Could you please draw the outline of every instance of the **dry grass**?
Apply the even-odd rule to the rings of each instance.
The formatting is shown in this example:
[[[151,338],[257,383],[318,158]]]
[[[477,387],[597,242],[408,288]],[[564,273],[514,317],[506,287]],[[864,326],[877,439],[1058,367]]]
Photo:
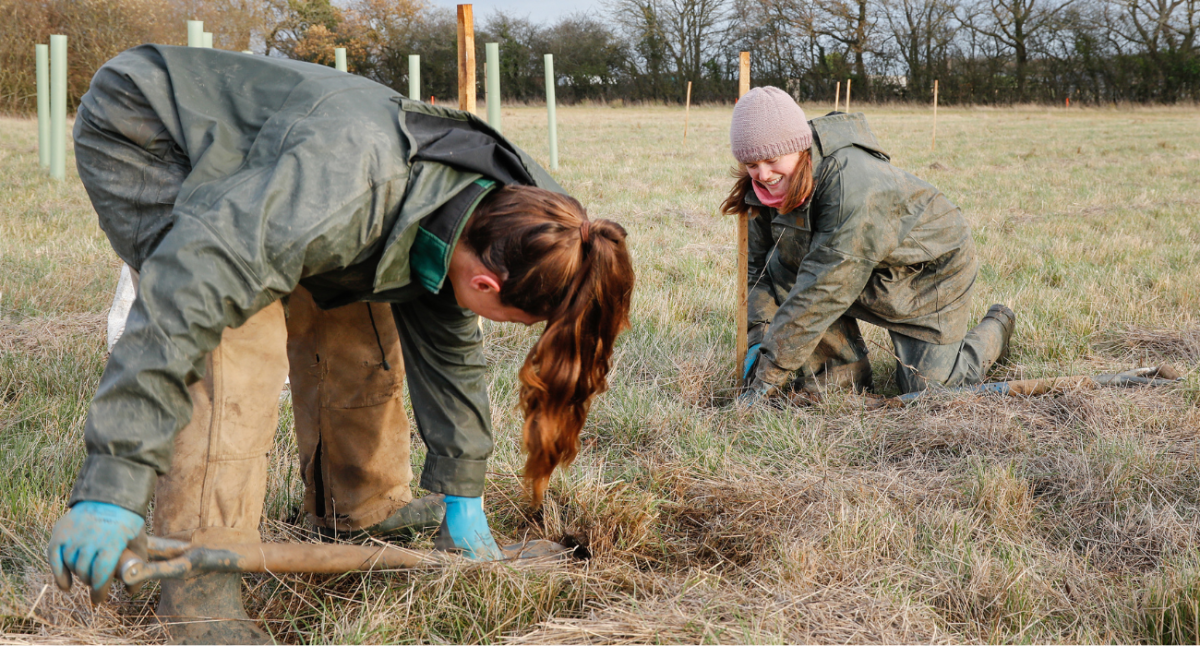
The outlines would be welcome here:
[[[676,109],[579,107],[560,109],[561,181],[598,216],[616,219],[629,229],[639,277],[632,328],[618,349],[611,389],[594,407],[576,466],[554,477],[544,510],[531,513],[521,498],[515,369],[538,331],[490,324],[486,328],[497,445],[486,497],[494,529],[502,540],[567,537],[591,554],[590,560],[551,567],[468,566],[443,570],[326,577],[246,577],[248,606],[280,641],[290,642],[732,643],[823,642],[1196,642],[1200,615],[1200,376],[1200,188],[1200,120],[1185,109],[1057,110],[1042,108],[941,110],[937,152],[929,151],[929,115],[916,107],[866,111],[894,163],[931,180],[963,207],[974,228],[984,267],[973,306],[980,316],[991,302],[1008,302],[1020,315],[1013,356],[996,378],[1026,378],[1111,371],[1170,362],[1187,376],[1181,386],[1152,391],[1107,389],[1028,399],[938,395],[905,409],[875,409],[865,397],[835,391],[816,403],[733,411],[733,226],[714,211],[728,185],[727,107],[693,108],[688,143]],[[55,185],[37,173],[32,122],[0,119],[0,496],[0,642],[154,642],[163,637],[150,618],[154,589],[94,611],[81,595],[54,591],[39,555],[83,456],[80,429],[104,361],[103,317],[116,279],[116,265],[76,179]],[[293,519],[301,493],[285,399],[263,530],[273,540],[313,540]],[[544,161],[544,113],[537,108],[505,107],[505,131]],[[894,394],[886,333],[868,328],[878,390]]]

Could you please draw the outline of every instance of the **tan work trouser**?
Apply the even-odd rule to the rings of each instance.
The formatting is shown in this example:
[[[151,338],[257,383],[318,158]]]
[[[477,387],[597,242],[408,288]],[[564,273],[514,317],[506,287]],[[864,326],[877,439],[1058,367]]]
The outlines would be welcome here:
[[[328,311],[319,310],[306,290],[299,288],[283,303],[277,302],[250,318],[242,327],[224,330],[220,345],[207,358],[206,378],[190,387],[194,403],[192,420],[176,439],[171,471],[157,481],[153,527],[157,536],[207,543],[260,541],[259,528],[265,496],[270,453],[277,429],[279,396],[289,372],[301,470],[305,486],[304,510],[314,524],[341,530],[365,528],[381,521],[412,500],[408,421],[402,404],[403,368],[399,339],[391,313],[387,305],[359,303]],[[383,369],[384,356],[391,369]]]

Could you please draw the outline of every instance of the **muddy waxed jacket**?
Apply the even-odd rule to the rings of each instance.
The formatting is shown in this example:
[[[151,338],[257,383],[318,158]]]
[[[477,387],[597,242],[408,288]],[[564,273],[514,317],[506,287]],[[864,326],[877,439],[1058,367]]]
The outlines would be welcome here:
[[[198,48],[142,46],[111,60],[134,82],[177,146],[190,167],[176,198],[170,223],[106,223],[105,229],[120,256],[140,271],[139,293],[122,337],[113,349],[85,424],[88,454],[70,499],[108,502],[145,515],[158,476],[169,470],[175,436],[190,420],[192,404],[187,387],[203,376],[205,355],[217,348],[223,329],[234,327],[303,284],[324,308],[364,300],[394,303],[414,412],[429,451],[421,483],[428,490],[462,496],[481,496],[487,460],[493,448],[481,336],[474,314],[458,306],[446,278],[451,251],[471,211],[487,191],[500,184],[535,185],[560,192],[561,188],[530,158],[473,115],[404,99],[391,89],[362,78],[307,63]],[[120,115],[122,97],[91,92],[81,100],[80,120],[101,112]],[[139,235],[156,227],[162,235]]]
[[[759,211],[749,224],[748,326],[750,344],[762,343],[755,381],[767,386],[784,386],[808,359],[829,326],[844,314],[929,343],[944,344],[960,341],[968,329],[969,295],[977,275],[977,262],[971,232],[959,209],[932,185],[890,164],[862,114],[833,114],[812,120],[814,188],[812,199],[788,214],[763,206],[751,192],[745,202]]]

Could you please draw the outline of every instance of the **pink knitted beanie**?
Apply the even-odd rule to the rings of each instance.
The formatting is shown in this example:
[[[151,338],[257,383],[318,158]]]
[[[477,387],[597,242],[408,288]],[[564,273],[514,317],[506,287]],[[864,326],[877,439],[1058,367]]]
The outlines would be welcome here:
[[[812,133],[803,111],[789,94],[776,87],[766,86],[752,89],[739,99],[734,109],[730,133],[732,154],[741,163],[755,162],[809,149],[812,143]]]

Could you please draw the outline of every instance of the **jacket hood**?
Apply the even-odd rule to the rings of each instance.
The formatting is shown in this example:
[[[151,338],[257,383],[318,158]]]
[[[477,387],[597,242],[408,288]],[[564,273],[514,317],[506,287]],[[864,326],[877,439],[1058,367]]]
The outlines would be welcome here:
[[[533,160],[473,114],[398,98],[399,107],[399,127],[409,145],[409,176],[404,198],[396,222],[388,236],[376,270],[374,292],[379,293],[405,286],[413,279],[409,253],[418,236],[419,228],[415,225],[435,213],[454,197],[481,179],[504,185],[530,185],[565,194],[564,190]],[[435,283],[440,287],[441,280],[428,273],[422,283],[432,289]],[[470,209],[479,202],[476,195]]]
[[[886,160],[890,160],[890,156],[884,151],[871,131],[863,113],[832,113],[832,114],[811,120],[810,124],[815,134],[813,148],[822,157],[828,157],[840,149],[855,146],[882,157]],[[814,168],[818,160],[814,158]]]

